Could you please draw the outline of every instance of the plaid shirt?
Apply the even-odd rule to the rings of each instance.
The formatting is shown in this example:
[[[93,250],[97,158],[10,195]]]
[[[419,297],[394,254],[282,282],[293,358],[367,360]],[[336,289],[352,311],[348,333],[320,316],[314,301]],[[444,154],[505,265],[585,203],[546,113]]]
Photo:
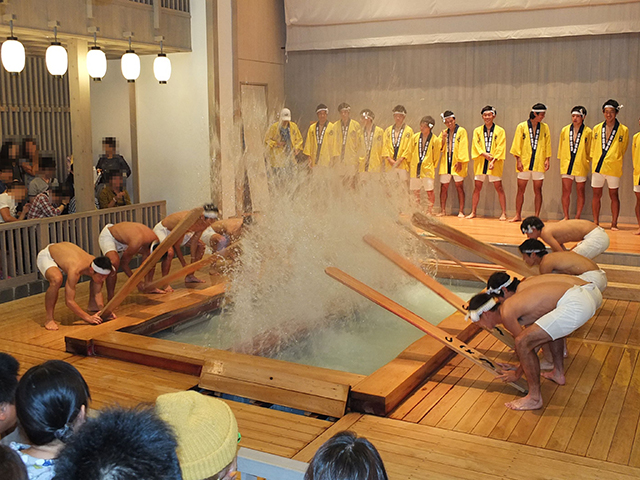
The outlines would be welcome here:
[[[53,206],[49,197],[47,193],[44,192],[37,195],[31,204],[27,217],[28,219],[52,217],[57,216],[61,214],[60,210]]]

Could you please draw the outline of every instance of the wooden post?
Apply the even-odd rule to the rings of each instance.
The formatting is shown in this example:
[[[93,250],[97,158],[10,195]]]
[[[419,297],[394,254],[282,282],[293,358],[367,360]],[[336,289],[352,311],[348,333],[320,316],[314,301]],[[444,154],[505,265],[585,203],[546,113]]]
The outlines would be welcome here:
[[[422,283],[460,312],[466,315],[467,311],[467,302],[465,301],[436,280],[426,274],[417,266],[404,257],[403,257],[381,241],[372,235],[365,235],[363,238],[364,241],[416,279]],[[515,342],[513,336],[505,329],[497,327],[487,331],[512,349],[515,349]]]
[[[86,40],[74,37],[69,39],[68,45],[69,67],[68,71],[69,81],[70,109],[72,140],[72,149],[74,160],[74,183],[77,212],[91,211],[95,209],[94,194],[92,143],[90,88],[90,78],[86,66],[86,56],[88,49],[88,44]]]
[[[419,316],[368,286],[335,267],[329,267],[324,270],[331,277],[411,324],[418,328],[450,349],[464,357],[495,376],[502,374],[497,365],[485,356],[443,330],[431,324]],[[523,393],[527,393],[528,389],[525,382],[521,379],[516,382],[508,382],[515,388]]]
[[[430,218],[423,214],[419,213],[415,213],[412,218],[413,224],[450,242],[468,250],[478,255],[487,260],[526,277],[539,274],[535,270],[527,266],[525,262],[520,258],[504,250],[478,240],[455,228]]]
[[[138,154],[137,116],[136,93],[136,84],[134,82],[128,84],[129,92],[129,113],[130,129],[131,151],[132,188],[133,192],[133,203],[140,203],[139,163]]]

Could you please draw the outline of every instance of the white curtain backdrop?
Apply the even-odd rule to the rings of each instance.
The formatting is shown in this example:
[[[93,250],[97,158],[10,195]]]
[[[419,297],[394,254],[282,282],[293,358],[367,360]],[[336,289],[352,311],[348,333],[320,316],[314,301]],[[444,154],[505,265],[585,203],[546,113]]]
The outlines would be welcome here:
[[[391,2],[387,0],[285,0],[288,51],[317,50],[481,41],[640,32],[640,2],[635,0],[402,0]]]

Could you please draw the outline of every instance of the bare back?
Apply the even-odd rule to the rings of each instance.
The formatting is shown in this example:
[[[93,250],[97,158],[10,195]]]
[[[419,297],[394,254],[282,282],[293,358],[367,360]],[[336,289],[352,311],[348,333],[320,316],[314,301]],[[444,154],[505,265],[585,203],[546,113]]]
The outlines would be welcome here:
[[[58,266],[70,277],[75,276],[79,277],[82,271],[90,269],[91,264],[94,259],[94,257],[73,243],[67,242],[59,242],[61,243],[52,244],[49,248],[51,256]]]
[[[570,275],[580,275],[588,271],[595,271],[599,270],[598,265],[590,259],[572,251],[562,251],[549,253],[543,256],[540,263],[540,273],[545,274],[554,273]]]
[[[547,224],[542,228],[541,236],[542,240],[552,247],[553,239],[561,245],[567,242],[579,242],[583,240],[585,236],[597,227],[596,224],[590,221],[581,219],[572,219],[555,223]]]
[[[190,214],[189,209],[184,211],[176,212],[167,216],[162,220],[162,224],[169,230],[172,231],[186,216]],[[205,218],[202,214],[199,219],[187,230],[195,233],[199,232],[203,232],[213,221]]]
[[[117,241],[128,246],[136,246],[139,248],[144,245],[148,245],[158,240],[157,235],[150,228],[143,224],[135,222],[121,222],[110,227],[110,232]]]
[[[546,281],[535,284],[531,284],[527,287],[522,289],[519,288],[517,293],[506,300],[501,309],[501,314],[505,325],[509,330],[509,323],[517,322],[521,325],[526,326],[532,324],[542,316],[548,313],[556,308],[558,302],[567,291],[575,285],[565,281],[550,281],[547,277]]]

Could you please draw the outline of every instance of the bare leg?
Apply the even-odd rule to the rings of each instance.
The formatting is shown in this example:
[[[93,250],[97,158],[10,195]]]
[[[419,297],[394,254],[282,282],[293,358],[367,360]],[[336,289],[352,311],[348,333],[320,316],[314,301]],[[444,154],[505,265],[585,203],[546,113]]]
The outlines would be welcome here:
[[[580,219],[581,215],[585,202],[585,192],[586,182],[576,183],[577,197],[577,207],[575,219]]]
[[[107,277],[106,281],[107,291],[107,296],[109,301],[113,298],[115,290],[117,279],[117,274],[120,263],[120,258],[116,251],[110,251],[105,254],[110,260],[112,264],[113,268],[111,274]]]
[[[49,282],[49,286],[45,294],[45,300],[46,320],[44,327],[48,330],[58,330],[59,328],[54,319],[54,312],[58,297],[58,293],[63,281],[63,276],[59,269],[55,267],[51,267],[45,271],[45,279]]]
[[[554,369],[549,372],[542,372],[541,375],[546,378],[553,381],[559,385],[564,385],[566,382],[564,371],[564,337],[546,344],[544,348],[551,351]]]
[[[440,196],[440,200],[441,210],[439,216],[444,216],[446,213],[446,203],[448,195],[448,191],[449,183],[442,183],[441,186]]]
[[[534,180],[533,183],[534,194],[535,216],[539,218],[543,199],[542,192],[543,180]]]
[[[420,190],[419,189],[417,190],[413,190],[412,192],[413,196],[413,200],[417,208],[421,207],[420,206],[421,200]]]
[[[518,178],[517,181],[516,207],[516,215],[509,222],[518,222],[522,220],[522,208],[524,200],[524,196],[528,182],[528,180]]]
[[[459,204],[459,217],[464,217],[465,194],[464,190],[464,186],[463,182],[454,182],[458,194]]]
[[[620,207],[620,202],[617,188],[613,189],[609,187],[609,195],[611,200],[612,218],[611,230],[616,231],[618,230],[617,223],[619,215]]]
[[[640,235],[640,192],[635,192],[636,198],[636,204],[635,211],[639,229],[633,233],[636,235]]]
[[[191,259],[191,263],[194,263],[200,260],[204,254],[205,247],[204,243],[198,241],[195,251],[195,253]],[[190,274],[185,277],[185,283],[205,283],[205,281],[198,278],[194,274]]]
[[[502,183],[502,181],[497,181],[493,183],[498,195],[498,197],[502,212],[500,217],[500,221],[507,221],[506,210],[506,198]]]
[[[573,184],[573,180],[570,178],[562,178],[562,205],[564,217],[562,218],[567,221],[570,217],[569,213],[570,205],[570,197]]]
[[[472,197],[472,210],[470,214],[465,218],[471,219],[476,217],[477,211],[477,207],[479,202],[480,194],[483,186],[483,182],[475,179],[474,191]]]
[[[592,207],[594,223],[599,226],[599,218],[601,203],[601,199],[603,192],[603,187],[598,188],[594,187],[591,189],[593,190]]]
[[[433,209],[435,202],[435,190],[431,190],[426,192],[427,193],[428,205],[428,212],[431,216],[433,213]],[[640,222],[639,220],[639,224],[640,226]]]

